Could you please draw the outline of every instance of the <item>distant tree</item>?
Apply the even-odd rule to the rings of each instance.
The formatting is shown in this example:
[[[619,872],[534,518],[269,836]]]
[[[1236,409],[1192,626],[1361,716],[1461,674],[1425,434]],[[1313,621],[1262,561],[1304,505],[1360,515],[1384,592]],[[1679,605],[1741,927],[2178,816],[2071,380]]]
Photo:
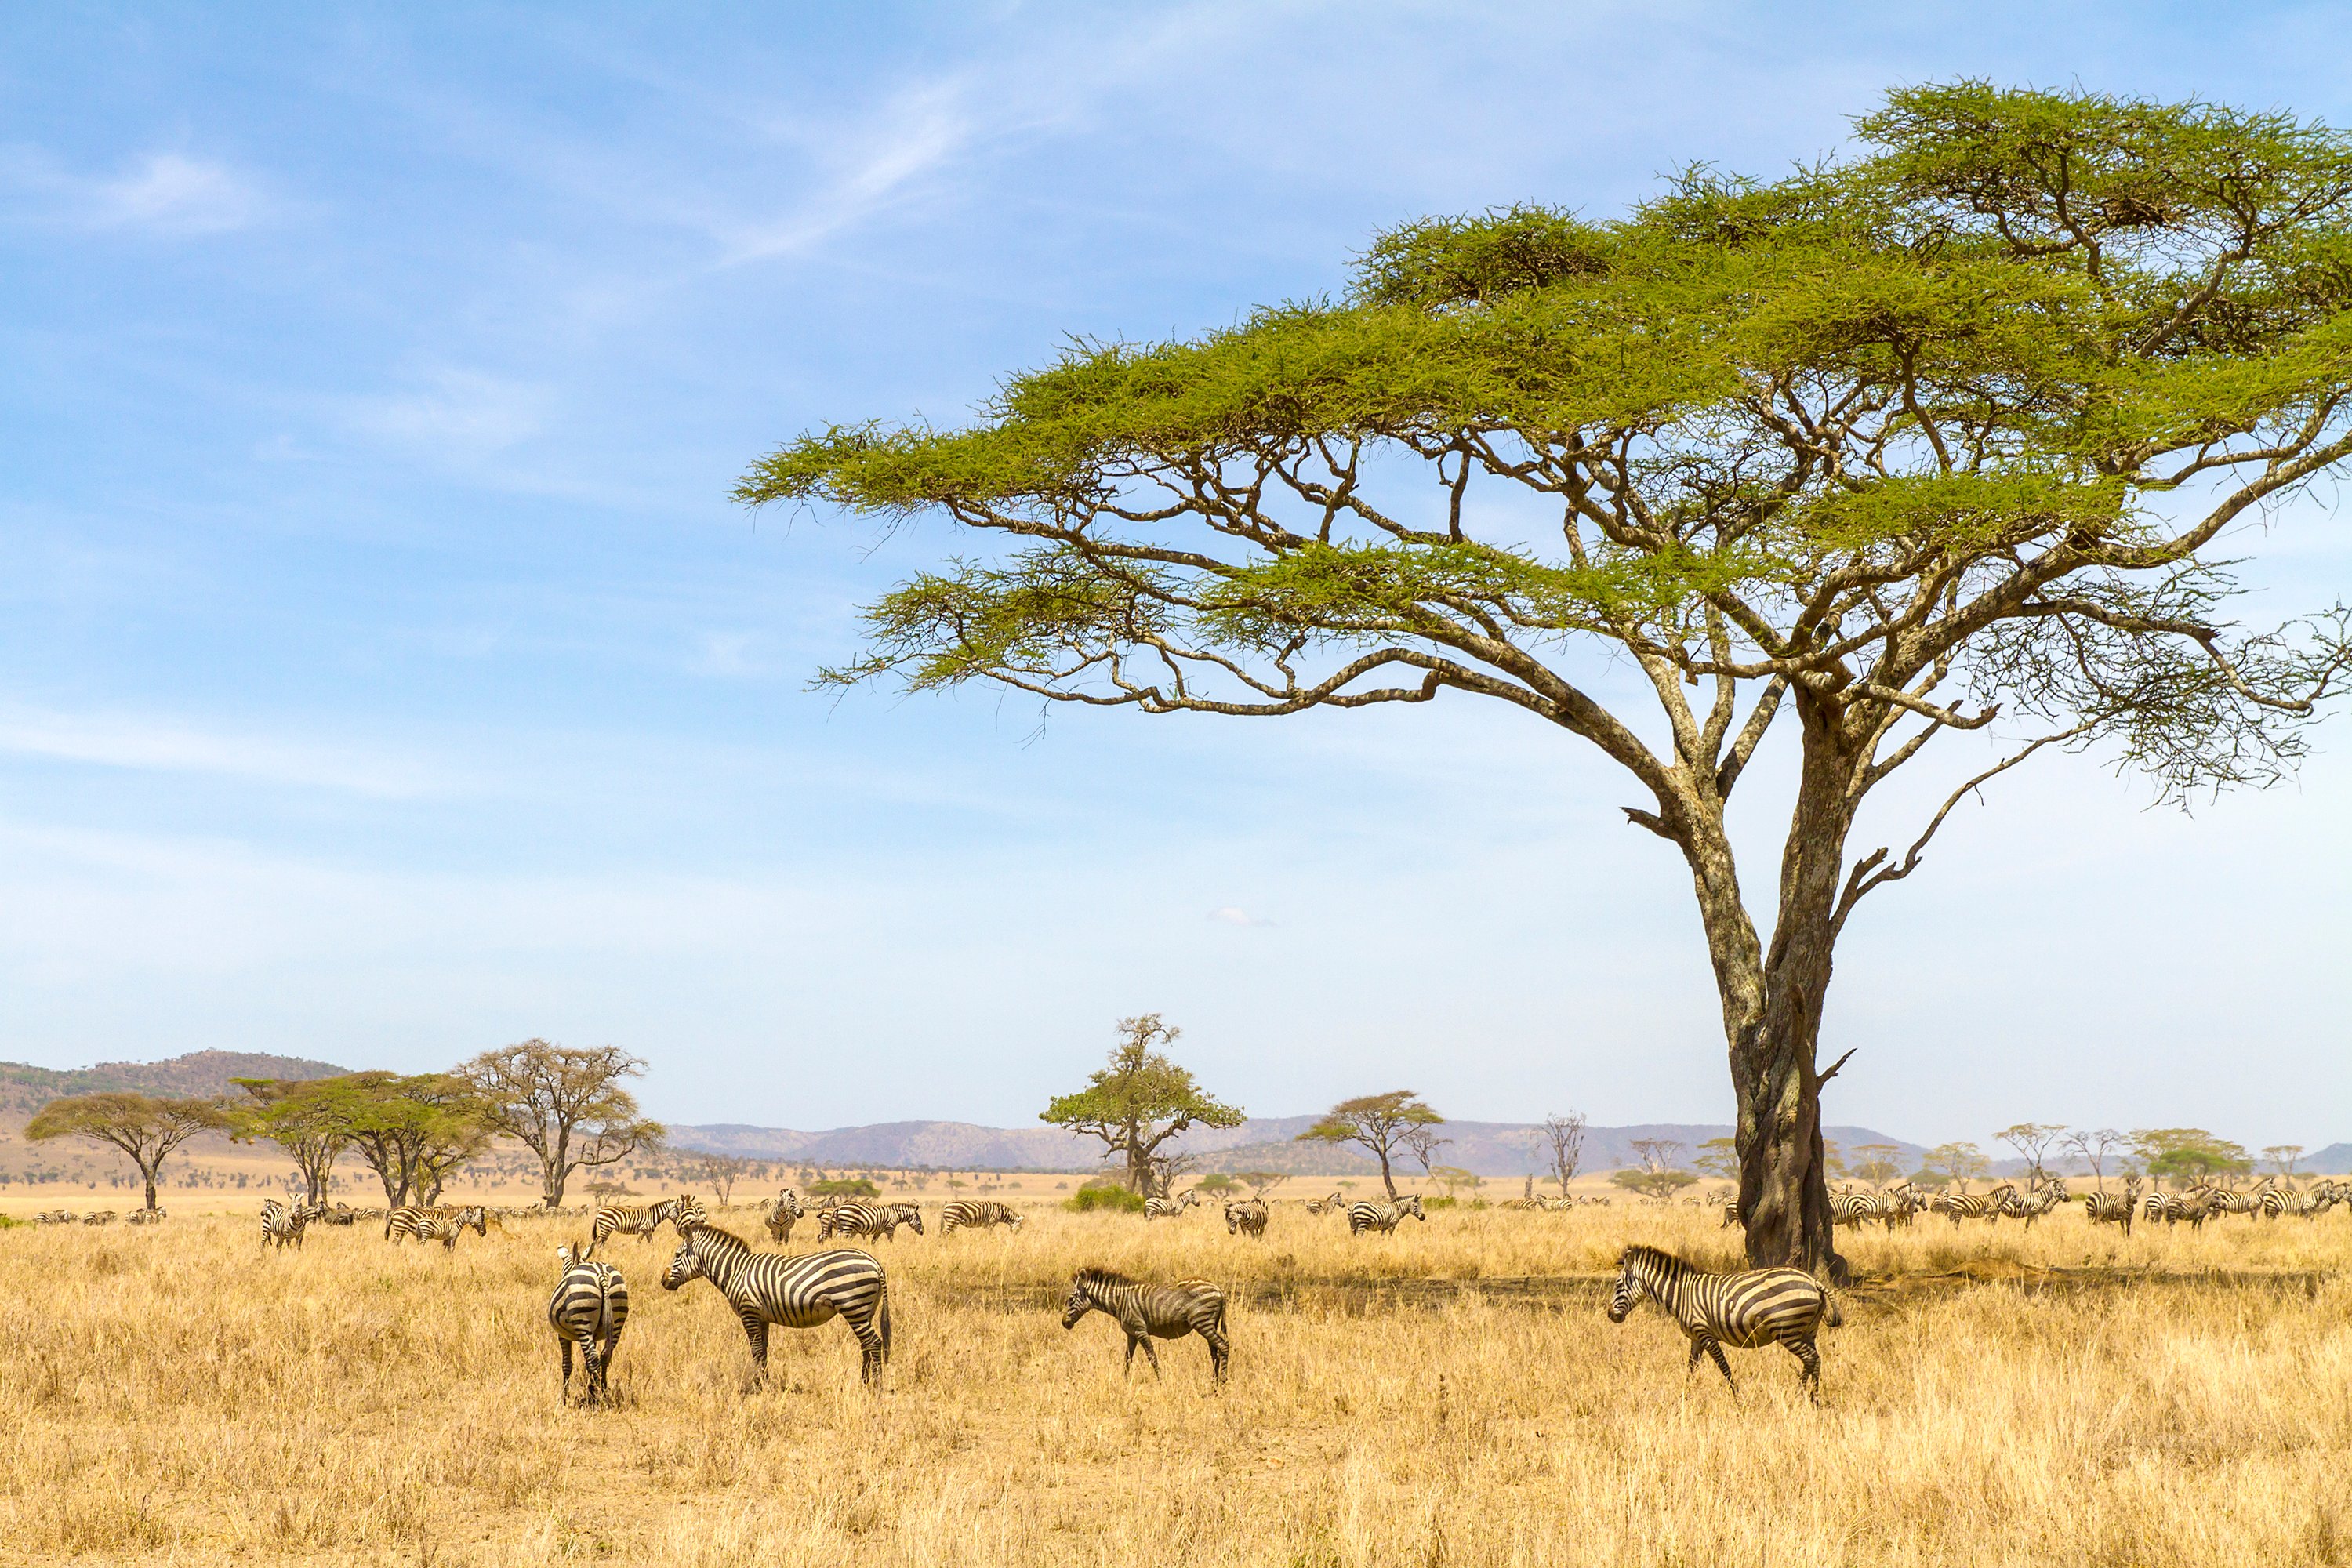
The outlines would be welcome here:
[[[1249,1187],[1254,1197],[1263,1197],[1286,1179],[1286,1173],[1253,1171],[1235,1173],[1238,1179]]]
[[[1692,1162],[1696,1170],[1705,1174],[1725,1180],[1737,1181],[1739,1167],[1736,1138],[1720,1137],[1702,1142]]]
[[[2037,1186],[2045,1176],[2048,1152],[2069,1136],[2069,1130],[2064,1124],[2023,1122],[2002,1130],[1995,1135],[2000,1141],[2010,1145],[2026,1162],[2029,1180]]]
[[[549,1209],[561,1207],[567,1181],[577,1168],[608,1165],[661,1143],[666,1129],[644,1115],[622,1080],[644,1073],[645,1063],[615,1047],[566,1048],[537,1037],[480,1053],[458,1070],[473,1089],[491,1127],[528,1147],[540,1162],[543,1201]]]
[[[155,1098],[131,1092],[105,1092],[54,1100],[42,1107],[24,1128],[24,1136],[32,1142],[69,1136],[111,1146],[131,1158],[143,1178],[146,1210],[156,1209],[158,1174],[164,1158],[192,1136],[205,1131],[226,1131],[231,1124],[226,1110],[215,1100],[191,1098]]]
[[[2100,1191],[2104,1192],[2104,1166],[2113,1151],[2126,1142],[2124,1133],[2113,1129],[2070,1131],[2061,1141],[2061,1146],[2084,1161]]]
[[[312,1090],[320,1109],[379,1178],[389,1205],[436,1202],[447,1173],[488,1147],[494,1133],[469,1083],[453,1074],[401,1075],[370,1070],[317,1081]]]
[[[1549,1113],[1541,1126],[1540,1135],[1549,1160],[1551,1173],[1565,1196],[1580,1165],[1587,1119],[1583,1112]]]
[[[2282,1180],[2292,1186],[2296,1165],[2305,1152],[2304,1145],[2280,1145],[2265,1146],[2262,1152],[2263,1159]]]
[[[819,1180],[807,1184],[807,1191],[813,1195],[856,1199],[880,1196],[880,1189],[874,1182],[864,1177],[838,1177]]]
[[[1205,1175],[1197,1183],[1197,1190],[1212,1196],[1220,1197],[1241,1190],[1242,1184],[1230,1173],[1217,1173]]]
[[[1428,1173],[1445,1190],[1447,1196],[1455,1196],[1465,1190],[1474,1193],[1484,1184],[1484,1178],[1464,1167],[1439,1165]]]
[[[1989,1174],[1990,1162],[1973,1142],[1959,1142],[1939,1145],[1927,1151],[1915,1177],[1921,1184],[1937,1187],[1957,1184],[1965,1194],[1969,1181]]]
[[[1612,1173],[1612,1183],[1644,1196],[1663,1201],[1699,1179],[1691,1173],[1681,1169],[1643,1167],[1621,1169]]]
[[[1318,1123],[1297,1136],[1299,1141],[1314,1141],[1333,1144],[1356,1143],[1370,1151],[1379,1161],[1382,1184],[1391,1201],[1398,1196],[1391,1170],[1391,1153],[1405,1144],[1409,1132],[1444,1123],[1444,1119],[1411,1090],[1399,1090],[1346,1100],[1334,1106]]]
[[[1431,1127],[1423,1125],[1410,1128],[1400,1136],[1399,1143],[1421,1165],[1426,1181],[1433,1175],[1433,1159],[1437,1150],[1451,1143],[1452,1140],[1436,1136]]]
[[[710,1184],[722,1206],[730,1202],[732,1188],[750,1173],[753,1163],[747,1158],[722,1154],[704,1154],[692,1163],[696,1178]]]
[[[1831,1181],[1845,1181],[1849,1173],[1841,1145],[1833,1140],[1824,1140],[1822,1147],[1822,1163],[1824,1173]]]
[[[1661,1173],[1678,1165],[1685,1146],[1681,1141],[1663,1139],[1641,1139],[1631,1141],[1629,1145],[1635,1153],[1642,1169],[1652,1173]]]
[[[1150,1190],[1163,1195],[1173,1195],[1180,1180],[1199,1163],[1202,1156],[1194,1152],[1171,1152],[1156,1153],[1149,1157]]]
[[[1874,1188],[1881,1188],[1901,1176],[1900,1150],[1897,1145],[1881,1142],[1857,1146],[1855,1152],[1861,1157],[1853,1171],[1857,1177],[1868,1183]]]
[[[231,1136],[241,1142],[262,1139],[278,1144],[292,1158],[304,1183],[307,1203],[322,1203],[331,1186],[333,1167],[349,1142],[349,1135],[317,1084],[331,1080],[239,1078],[230,1080],[247,1092],[251,1103],[235,1109],[231,1115]]]
[[[1228,1129],[1247,1120],[1243,1110],[1220,1103],[1200,1088],[1191,1071],[1175,1064],[1165,1050],[1181,1037],[1180,1029],[1164,1024],[1157,1013],[1120,1020],[1119,1037],[1106,1066],[1091,1074],[1087,1089],[1054,1099],[1039,1119],[1103,1142],[1106,1158],[1124,1161],[1127,1188],[1139,1198],[1163,1194],[1151,1162],[1162,1146],[1194,1124]]]
[[[2200,1128],[2136,1129],[2131,1135],[2131,1147],[2150,1177],[2183,1188],[2226,1176],[2242,1175],[2252,1171],[2252,1161],[2243,1147]]]

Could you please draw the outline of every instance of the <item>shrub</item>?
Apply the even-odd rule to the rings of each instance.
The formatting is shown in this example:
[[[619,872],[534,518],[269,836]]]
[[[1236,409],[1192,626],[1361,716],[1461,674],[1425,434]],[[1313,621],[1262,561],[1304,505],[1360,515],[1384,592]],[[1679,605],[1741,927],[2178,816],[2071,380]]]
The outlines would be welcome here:
[[[1145,1199],[1125,1187],[1110,1181],[1093,1180],[1085,1184],[1070,1197],[1064,1201],[1063,1207],[1073,1212],[1084,1213],[1103,1210],[1118,1212],[1141,1212],[1145,1206]]]
[[[1423,1208],[1430,1209],[1453,1208],[1458,1206],[1459,1201],[1455,1196],[1447,1195],[1444,1196],[1423,1198]]]
[[[880,1195],[879,1188],[872,1181],[863,1178],[838,1178],[816,1182],[810,1184],[808,1190],[813,1195],[833,1195],[849,1198],[877,1197]]]

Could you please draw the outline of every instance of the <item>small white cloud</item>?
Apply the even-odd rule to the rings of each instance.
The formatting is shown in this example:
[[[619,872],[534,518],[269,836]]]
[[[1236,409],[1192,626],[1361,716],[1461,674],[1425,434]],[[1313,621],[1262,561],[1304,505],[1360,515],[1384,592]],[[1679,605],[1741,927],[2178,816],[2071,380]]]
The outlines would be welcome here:
[[[698,675],[726,679],[758,677],[772,673],[772,666],[758,653],[763,639],[760,634],[745,632],[704,632],[698,637],[695,656],[689,660],[688,668]]]
[[[268,737],[207,732],[170,721],[117,715],[83,715],[16,709],[0,712],[0,753],[123,769],[236,777],[275,785],[340,790],[370,796],[402,798],[440,793],[450,782],[411,759],[362,750],[287,742]]]
[[[350,406],[350,422],[365,433],[404,445],[425,447],[450,456],[482,457],[508,449],[539,433],[548,423],[552,399],[547,388],[478,372],[444,368],[427,373],[414,391],[357,400]]]
[[[139,230],[174,236],[214,234],[249,226],[265,214],[269,205],[253,181],[224,163],[174,153],[155,153],[134,160],[113,175],[78,174],[38,150],[16,149],[0,154],[0,187],[16,216],[47,225],[104,230]]]
[[[1269,928],[1276,924],[1272,921],[1252,915],[1239,907],[1226,906],[1212,910],[1206,918],[1214,922],[1245,928]]]

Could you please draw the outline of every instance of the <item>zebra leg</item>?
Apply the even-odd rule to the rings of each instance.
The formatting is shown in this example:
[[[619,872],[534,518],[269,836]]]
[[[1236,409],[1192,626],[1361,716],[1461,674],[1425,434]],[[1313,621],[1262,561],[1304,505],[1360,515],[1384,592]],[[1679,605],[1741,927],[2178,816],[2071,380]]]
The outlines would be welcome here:
[[[1788,1347],[1801,1361],[1801,1382],[1809,1394],[1811,1403],[1817,1405],[1821,1404],[1820,1358],[1815,1343],[1810,1338],[1792,1341]]]
[[[853,1321],[850,1325],[858,1341],[861,1351],[861,1382],[870,1386],[878,1386],[887,1357],[887,1343],[871,1317],[861,1322]]]
[[[1127,1338],[1126,1351],[1122,1364],[1122,1376],[1124,1381],[1131,1375],[1132,1360],[1140,1338],[1130,1331]]]
[[[1738,1388],[1720,1344],[1711,1338],[1699,1342],[1710,1355],[1730,1388],[1736,1401],[1738,1394]]]
[[[1229,1346],[1225,1336],[1220,1331],[1202,1330],[1202,1335],[1208,1346],[1212,1356],[1213,1385],[1221,1385],[1226,1381],[1229,1354]]]
[[[1157,1357],[1156,1349],[1148,1333],[1130,1343],[1140,1343],[1150,1363],[1156,1381],[1161,1377],[1161,1368]]]
[[[569,1384],[572,1373],[572,1344],[570,1338],[559,1336],[560,1357],[562,1372],[562,1381],[560,1392],[560,1405],[569,1405]]]
[[[1706,1350],[1705,1342],[1694,1336],[1690,1343],[1685,1373],[1686,1384],[1690,1376],[1696,1372]]]

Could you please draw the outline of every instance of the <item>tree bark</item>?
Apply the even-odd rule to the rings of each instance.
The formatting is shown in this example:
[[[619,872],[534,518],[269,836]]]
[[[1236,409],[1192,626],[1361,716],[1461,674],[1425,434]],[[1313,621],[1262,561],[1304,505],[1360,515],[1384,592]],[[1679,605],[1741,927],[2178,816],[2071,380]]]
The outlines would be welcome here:
[[[1389,1150],[1384,1144],[1375,1144],[1375,1151],[1379,1158],[1381,1176],[1388,1199],[1393,1204],[1398,1195],[1391,1174]]]
[[[141,1168],[144,1181],[145,1208],[152,1213],[157,1209],[157,1174],[154,1168],[142,1164]]]

